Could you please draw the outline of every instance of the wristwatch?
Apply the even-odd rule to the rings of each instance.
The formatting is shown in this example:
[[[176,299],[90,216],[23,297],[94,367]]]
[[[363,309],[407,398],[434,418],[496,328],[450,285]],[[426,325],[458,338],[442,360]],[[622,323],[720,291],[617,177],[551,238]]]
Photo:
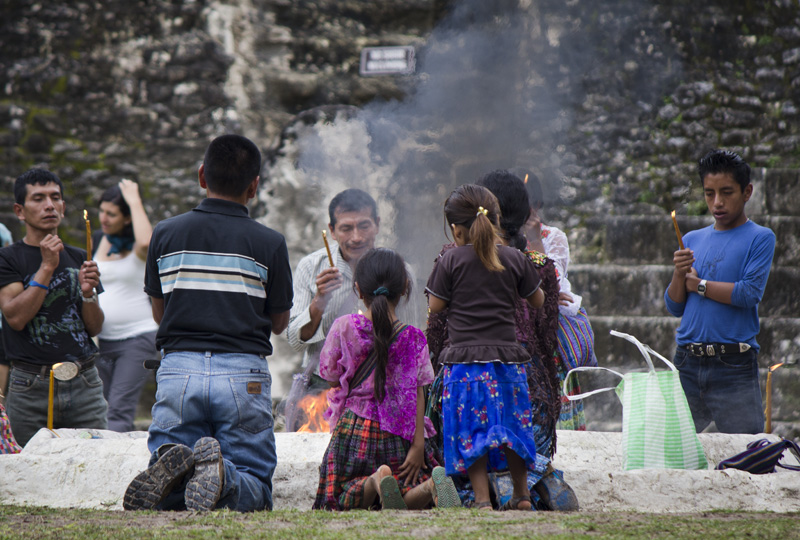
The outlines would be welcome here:
[[[93,291],[93,293],[91,297],[82,297],[83,302],[86,303],[97,303],[98,301],[98,296],[96,291]]]
[[[698,293],[701,297],[705,297],[707,280],[703,279],[699,283],[697,287],[697,291]]]

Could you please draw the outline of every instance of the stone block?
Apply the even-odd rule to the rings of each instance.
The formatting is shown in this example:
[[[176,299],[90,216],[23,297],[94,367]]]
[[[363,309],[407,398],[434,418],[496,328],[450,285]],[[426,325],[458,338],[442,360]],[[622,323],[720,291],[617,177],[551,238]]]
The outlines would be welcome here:
[[[583,305],[590,315],[603,315],[624,314],[630,316],[645,316],[667,315],[663,295],[672,277],[673,269],[672,265],[610,265],[571,265],[569,273],[572,290],[583,297]],[[759,305],[760,316],[781,317],[793,317],[800,312],[800,268],[774,266],[771,270],[769,279],[762,300]]]
[[[589,245],[574,241],[570,243],[572,262],[576,264],[587,264],[608,263],[620,265],[660,265],[671,264],[674,251],[678,249],[676,235],[668,212],[661,215],[635,215],[596,217],[588,219],[583,227],[566,231],[571,239],[586,239]],[[800,266],[800,219],[796,216],[774,216],[752,215],[753,221],[773,230],[777,238],[773,266]],[[706,216],[692,216],[678,215],[677,219],[682,234],[713,224],[713,218]]]

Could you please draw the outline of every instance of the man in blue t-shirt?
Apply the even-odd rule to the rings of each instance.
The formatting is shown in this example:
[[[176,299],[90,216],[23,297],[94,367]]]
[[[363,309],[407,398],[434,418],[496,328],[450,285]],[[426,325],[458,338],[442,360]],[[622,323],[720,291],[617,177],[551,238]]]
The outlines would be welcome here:
[[[725,433],[760,433],[764,427],[764,416],[758,379],[757,355],[759,348],[756,337],[759,331],[758,306],[767,283],[775,245],[775,235],[771,230],[753,223],[745,216],[745,205],[753,193],[748,163],[731,151],[713,150],[699,161],[698,169],[708,208],[715,220],[715,224],[689,233],[684,236],[685,248],[674,252],[674,274],[664,296],[668,312],[682,320],[676,334],[677,348],[674,358],[698,433],[714,421],[718,430]]]
[[[253,142],[239,135],[224,135],[211,141],[198,174],[200,186],[207,191],[207,197],[190,212],[160,222],[153,231],[147,258],[144,291],[151,297],[154,319],[160,324],[155,342],[163,357],[157,373],[157,392],[149,434],[150,466],[131,481],[122,500],[125,509],[187,509],[197,511],[227,508],[244,512],[272,509],[272,478],[276,464],[271,395],[271,379],[267,359],[272,352],[270,334],[279,334],[287,327],[294,294],[285,237],[250,218],[246,204],[258,191],[261,154]]]

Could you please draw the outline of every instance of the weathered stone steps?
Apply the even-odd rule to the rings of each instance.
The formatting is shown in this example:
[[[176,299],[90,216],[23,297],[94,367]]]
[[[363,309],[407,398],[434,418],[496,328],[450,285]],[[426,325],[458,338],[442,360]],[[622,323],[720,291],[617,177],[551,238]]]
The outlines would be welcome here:
[[[593,217],[587,219],[584,225],[568,230],[573,264],[581,264],[658,265],[671,264],[673,254],[678,247],[675,231],[669,213],[661,215],[636,215]],[[773,230],[777,238],[773,266],[800,266],[800,217],[790,216],[752,216],[753,221]],[[713,221],[710,217],[679,216],[677,218],[682,234],[707,226]]]
[[[673,271],[673,265],[596,265],[580,264],[570,266],[569,278],[574,290],[583,297],[583,305],[591,315],[610,315],[622,313],[631,316],[668,315],[664,303],[663,294],[671,279]],[[773,266],[765,292],[759,307],[759,312],[762,317],[792,317],[800,313],[800,268],[793,266]]]

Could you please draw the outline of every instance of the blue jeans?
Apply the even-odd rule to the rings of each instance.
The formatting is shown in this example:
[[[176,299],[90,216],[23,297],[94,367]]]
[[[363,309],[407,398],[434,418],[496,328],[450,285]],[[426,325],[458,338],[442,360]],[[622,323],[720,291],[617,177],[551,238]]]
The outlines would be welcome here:
[[[271,377],[265,356],[252,354],[176,351],[164,355],[156,376],[157,385],[156,402],[152,410],[152,423],[149,430],[148,448],[152,452],[151,464],[156,461],[158,448],[166,444],[182,444],[192,448],[197,440],[206,436],[218,439],[224,460],[225,478],[217,508],[228,508],[244,512],[272,509],[272,478],[277,460],[273,426],[271,394]],[[183,485],[162,503],[162,509],[184,509]]]
[[[758,378],[757,352],[752,349],[742,353],[705,357],[691,356],[685,347],[678,346],[674,358],[674,362],[680,373],[680,378],[693,418],[697,432],[702,431],[713,420],[716,424],[718,431],[724,433],[748,433],[753,434],[763,432],[765,421]]]
[[[103,396],[102,383],[95,366],[80,373],[71,380],[67,381],[54,380],[53,428],[74,428],[107,429],[107,404]],[[12,367],[9,379],[9,390],[5,406],[11,425],[12,432],[20,446],[24,446],[39,429],[47,427],[49,376],[44,377]]]

